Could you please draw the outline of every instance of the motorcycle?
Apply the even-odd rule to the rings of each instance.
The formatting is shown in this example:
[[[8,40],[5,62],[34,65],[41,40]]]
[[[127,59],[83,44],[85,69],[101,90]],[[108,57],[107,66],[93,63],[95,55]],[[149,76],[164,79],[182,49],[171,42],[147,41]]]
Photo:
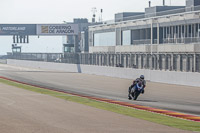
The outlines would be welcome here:
[[[143,85],[136,84],[136,85],[130,88],[129,89],[128,99],[130,100],[134,99],[132,100],[137,100],[138,96],[142,93],[143,94],[144,93],[144,89]]]

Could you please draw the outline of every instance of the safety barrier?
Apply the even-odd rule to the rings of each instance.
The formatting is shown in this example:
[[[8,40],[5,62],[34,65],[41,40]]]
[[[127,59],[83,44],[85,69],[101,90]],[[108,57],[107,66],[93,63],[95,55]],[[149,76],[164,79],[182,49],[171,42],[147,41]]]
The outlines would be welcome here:
[[[6,64],[7,62],[7,60],[5,59],[0,59],[0,64]]]

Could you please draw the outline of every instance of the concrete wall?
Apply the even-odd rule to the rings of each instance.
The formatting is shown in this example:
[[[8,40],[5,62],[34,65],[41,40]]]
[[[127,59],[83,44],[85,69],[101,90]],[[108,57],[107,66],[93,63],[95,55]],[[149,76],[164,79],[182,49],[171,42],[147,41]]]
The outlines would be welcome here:
[[[187,53],[200,52],[200,45],[198,44],[169,44],[161,45],[153,44],[151,48],[151,45],[136,45],[118,46],[107,46],[89,47],[89,49],[90,53],[111,52],[137,52],[150,53],[152,49],[152,52],[160,52],[169,53],[178,52]]]
[[[6,59],[0,59],[0,63],[5,64],[6,64]]]
[[[46,69],[50,70],[54,70],[72,72],[76,72],[88,74],[102,75],[107,76],[113,77],[130,79],[134,79],[138,77],[143,74],[144,76],[145,74],[146,80],[148,80],[154,82],[166,83],[183,85],[194,86],[200,87],[200,73],[184,72],[163,71],[155,70],[140,69],[124,68],[109,67],[103,66],[82,65],[76,64],[67,64],[55,63],[45,62],[29,61],[19,60],[15,60],[7,59],[7,64],[16,66],[32,68]]]

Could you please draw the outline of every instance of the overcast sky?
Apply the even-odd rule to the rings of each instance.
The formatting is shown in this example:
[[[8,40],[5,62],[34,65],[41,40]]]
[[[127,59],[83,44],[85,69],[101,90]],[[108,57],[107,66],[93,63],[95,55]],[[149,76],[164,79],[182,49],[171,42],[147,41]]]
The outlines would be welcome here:
[[[91,22],[92,14],[92,8],[95,7],[98,9],[96,14],[98,19],[100,15],[100,9],[103,9],[103,20],[109,20],[114,19],[114,14],[121,12],[144,12],[144,8],[148,6],[148,0],[0,0],[0,24],[27,24],[50,23],[62,23],[63,21],[72,22],[74,18],[88,18]],[[62,52],[62,37],[40,37],[39,39],[36,37],[31,37],[30,40],[30,44],[23,44],[22,48],[23,52]],[[11,51],[12,37],[0,37],[0,55],[5,53]],[[177,5],[184,6],[186,0],[170,0],[165,0],[167,5]],[[162,0],[152,0],[152,6],[162,5]]]

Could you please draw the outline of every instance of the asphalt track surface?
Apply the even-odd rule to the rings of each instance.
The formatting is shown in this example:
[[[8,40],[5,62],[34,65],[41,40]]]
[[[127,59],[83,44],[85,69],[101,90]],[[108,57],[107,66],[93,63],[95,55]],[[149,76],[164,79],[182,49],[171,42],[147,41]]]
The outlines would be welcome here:
[[[0,132],[3,133],[133,133],[131,132],[138,133],[192,133],[192,132],[161,125],[127,116],[118,114],[112,112],[99,109],[83,105],[65,100],[46,95],[40,94],[22,89],[10,86],[0,83],[0,107],[1,111],[0,116]]]
[[[63,90],[69,92],[104,98],[107,98],[120,101],[129,102],[135,104],[147,106],[162,109],[168,110],[200,116],[200,87],[194,87],[175,85],[157,83],[147,82],[147,87],[144,95],[140,95],[137,101],[131,101],[127,99],[127,91],[129,86],[132,82],[132,80],[122,79],[118,78],[114,78],[102,76],[90,75],[85,74],[56,71],[39,70],[35,69],[24,68],[5,65],[0,65],[0,76],[2,76],[19,81],[50,88]]]

